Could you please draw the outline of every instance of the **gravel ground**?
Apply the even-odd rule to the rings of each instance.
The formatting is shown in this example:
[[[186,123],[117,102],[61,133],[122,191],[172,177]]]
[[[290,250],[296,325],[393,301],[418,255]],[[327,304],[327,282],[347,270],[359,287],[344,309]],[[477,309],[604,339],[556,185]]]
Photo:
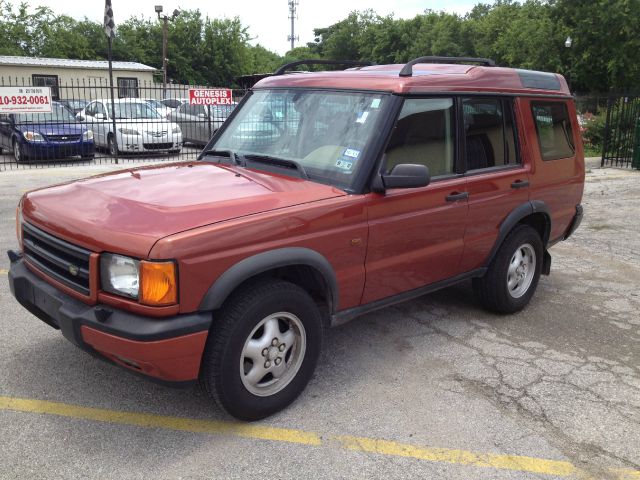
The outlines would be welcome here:
[[[301,398],[288,409],[258,424],[315,432],[326,440],[319,448],[291,443],[113,424],[0,409],[0,479],[53,478],[302,478],[376,478],[485,479],[622,478],[614,469],[624,469],[630,478],[640,478],[640,456],[640,177],[640,171],[592,168],[587,175],[584,202],[586,219],[571,239],[552,248],[552,274],[543,278],[529,307],[517,315],[503,317],[486,313],[474,301],[467,283],[362,317],[329,332],[317,373]],[[151,383],[87,356],[16,304],[9,292],[5,273],[0,276],[0,329],[4,334],[0,349],[0,396],[46,400],[106,409],[228,421],[198,390],[172,390]],[[518,455],[570,462],[579,469],[578,473],[552,475],[463,464],[462,459],[447,463],[394,455],[349,451],[330,439],[344,434],[388,440],[416,446],[456,449],[481,453]],[[14,216],[16,202],[23,190],[116,167],[0,172],[0,246],[4,249],[15,247]],[[8,259],[1,258],[0,269],[8,269]]]

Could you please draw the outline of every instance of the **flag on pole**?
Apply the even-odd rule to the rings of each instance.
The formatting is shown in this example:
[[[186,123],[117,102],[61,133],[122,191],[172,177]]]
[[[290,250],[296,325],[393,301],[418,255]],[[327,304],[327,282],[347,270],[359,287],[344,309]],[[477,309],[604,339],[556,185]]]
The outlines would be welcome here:
[[[111,0],[105,0],[104,23],[104,30],[107,37],[112,38],[115,36],[115,25],[113,15],[112,4]]]

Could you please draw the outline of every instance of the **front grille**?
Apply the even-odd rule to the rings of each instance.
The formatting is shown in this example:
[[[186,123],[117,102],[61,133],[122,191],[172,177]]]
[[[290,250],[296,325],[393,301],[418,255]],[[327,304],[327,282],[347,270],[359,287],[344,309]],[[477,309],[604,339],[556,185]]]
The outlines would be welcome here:
[[[80,140],[81,136],[81,135],[74,134],[71,134],[67,135],[47,135],[46,138],[51,141],[61,142],[63,141],[72,142],[76,142]]]
[[[89,269],[91,252],[53,236],[27,223],[23,223],[23,241],[24,255],[28,262],[45,274],[78,292],[90,296]]]
[[[146,150],[167,150],[172,148],[173,147],[173,143],[144,143],[143,145]]]

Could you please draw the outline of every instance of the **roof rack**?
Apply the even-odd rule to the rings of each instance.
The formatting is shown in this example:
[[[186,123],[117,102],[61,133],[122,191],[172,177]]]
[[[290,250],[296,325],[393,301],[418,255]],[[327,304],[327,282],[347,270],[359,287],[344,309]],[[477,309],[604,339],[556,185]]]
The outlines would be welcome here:
[[[309,59],[303,60],[292,62],[282,66],[276,70],[273,74],[275,76],[282,75],[286,73],[290,69],[299,65],[332,65],[355,66],[361,67],[364,66],[369,66],[374,65],[370,62],[364,61],[340,60]]]
[[[399,74],[402,77],[410,77],[413,73],[413,65],[421,63],[442,63],[446,64],[471,63],[479,63],[485,66],[494,67],[496,65],[494,60],[485,58],[463,57],[430,56],[423,56],[412,60],[405,64]]]

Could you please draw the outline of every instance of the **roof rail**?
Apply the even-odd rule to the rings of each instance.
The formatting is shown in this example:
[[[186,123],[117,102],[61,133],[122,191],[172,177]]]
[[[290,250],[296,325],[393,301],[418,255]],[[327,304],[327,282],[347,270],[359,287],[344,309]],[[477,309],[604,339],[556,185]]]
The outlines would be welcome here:
[[[421,63],[442,63],[447,64],[470,63],[479,63],[485,66],[494,67],[496,65],[494,60],[485,58],[463,57],[430,56],[424,56],[412,60],[405,64],[399,74],[402,77],[410,77],[413,73],[413,65]]]
[[[340,60],[309,59],[303,60],[292,62],[282,66],[276,70],[273,74],[275,76],[282,75],[286,73],[290,69],[299,65],[332,65],[355,66],[369,66],[374,65],[370,62],[364,61]]]

